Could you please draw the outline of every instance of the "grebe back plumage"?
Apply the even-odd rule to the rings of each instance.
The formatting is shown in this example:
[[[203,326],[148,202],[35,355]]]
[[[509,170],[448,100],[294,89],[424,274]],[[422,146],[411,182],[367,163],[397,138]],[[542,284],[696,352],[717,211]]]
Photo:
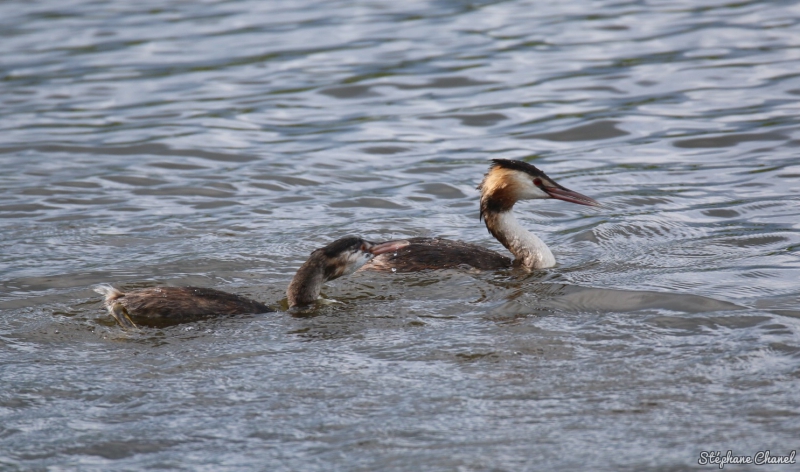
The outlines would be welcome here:
[[[517,265],[527,269],[552,268],[556,262],[552,252],[539,237],[523,228],[517,221],[512,212],[514,204],[519,200],[536,199],[557,199],[589,206],[602,206],[591,198],[563,187],[533,165],[518,160],[494,159],[478,188],[481,192],[480,205],[480,216],[490,233],[515,256],[514,260],[508,257],[474,244],[438,238],[408,238],[409,244],[394,253],[385,253],[376,257],[360,270],[368,270],[408,272],[429,269],[443,269],[467,266],[482,270],[492,270],[506,268]]]

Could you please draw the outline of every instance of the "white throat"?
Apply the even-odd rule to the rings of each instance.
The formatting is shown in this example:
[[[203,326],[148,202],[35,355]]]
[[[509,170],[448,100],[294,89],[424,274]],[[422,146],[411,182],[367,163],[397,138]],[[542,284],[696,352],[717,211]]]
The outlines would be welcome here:
[[[528,231],[519,224],[511,211],[504,211],[485,216],[487,227],[498,240],[521,262],[523,266],[532,269],[553,267],[556,263],[554,256],[546,244],[536,235]]]

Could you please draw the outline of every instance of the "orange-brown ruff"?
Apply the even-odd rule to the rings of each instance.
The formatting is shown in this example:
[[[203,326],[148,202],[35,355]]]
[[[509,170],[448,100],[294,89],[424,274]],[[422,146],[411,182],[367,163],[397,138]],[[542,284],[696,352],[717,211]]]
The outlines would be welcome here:
[[[547,246],[537,237],[520,226],[513,217],[512,209],[517,201],[525,199],[557,199],[585,205],[600,206],[597,201],[561,186],[536,167],[521,161],[494,159],[478,188],[481,192],[480,215],[491,234],[515,256],[515,260],[474,244],[438,238],[409,238],[409,245],[393,254],[388,253],[377,257],[361,270],[370,270],[408,272],[429,269],[441,269],[469,267],[481,270],[490,270],[506,268],[516,265],[530,269],[553,267],[555,259]]]
[[[481,218],[485,217],[487,213],[491,213],[505,211],[510,211],[519,199],[518,195],[522,193],[525,183],[519,176],[519,171],[499,166],[496,162],[493,162],[477,189],[481,191],[481,197],[480,201],[481,207]]]

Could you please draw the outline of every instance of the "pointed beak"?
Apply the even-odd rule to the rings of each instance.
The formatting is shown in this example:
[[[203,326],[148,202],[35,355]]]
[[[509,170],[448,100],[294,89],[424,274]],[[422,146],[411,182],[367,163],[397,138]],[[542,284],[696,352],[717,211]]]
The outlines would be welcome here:
[[[544,187],[543,189],[550,197],[568,202],[590,206],[595,206],[599,207],[602,206],[599,202],[589,197],[562,187]]]
[[[376,256],[385,253],[391,252],[395,252],[400,249],[409,245],[409,241],[403,240],[399,240],[393,241],[386,242],[372,246],[370,250],[371,253]]]

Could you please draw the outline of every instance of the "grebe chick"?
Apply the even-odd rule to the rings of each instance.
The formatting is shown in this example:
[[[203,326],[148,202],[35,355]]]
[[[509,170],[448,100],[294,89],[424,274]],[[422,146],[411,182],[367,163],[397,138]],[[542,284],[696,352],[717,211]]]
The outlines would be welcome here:
[[[104,284],[96,287],[95,291],[105,296],[104,306],[123,328],[136,328],[136,323],[161,325],[177,323],[211,316],[265,313],[276,311],[260,302],[237,295],[213,289],[194,287],[153,287],[124,292]],[[309,258],[296,273],[287,290],[289,307],[311,304],[317,299],[324,283],[354,272],[376,255],[395,251],[408,243],[404,241],[394,241],[382,244],[375,244],[353,236],[340,239],[312,252]]]
[[[387,253],[374,258],[363,270],[410,272],[428,269],[457,268],[467,266],[481,270],[492,270],[518,266],[531,270],[552,267],[556,262],[552,252],[540,238],[524,229],[517,221],[511,211],[518,200],[539,199],[557,199],[573,203],[592,206],[602,206],[592,198],[564,188],[533,165],[518,160],[494,159],[478,188],[481,192],[480,203],[480,216],[490,233],[515,256],[514,260],[508,257],[474,244],[437,238],[408,238],[408,245],[391,254]]]

